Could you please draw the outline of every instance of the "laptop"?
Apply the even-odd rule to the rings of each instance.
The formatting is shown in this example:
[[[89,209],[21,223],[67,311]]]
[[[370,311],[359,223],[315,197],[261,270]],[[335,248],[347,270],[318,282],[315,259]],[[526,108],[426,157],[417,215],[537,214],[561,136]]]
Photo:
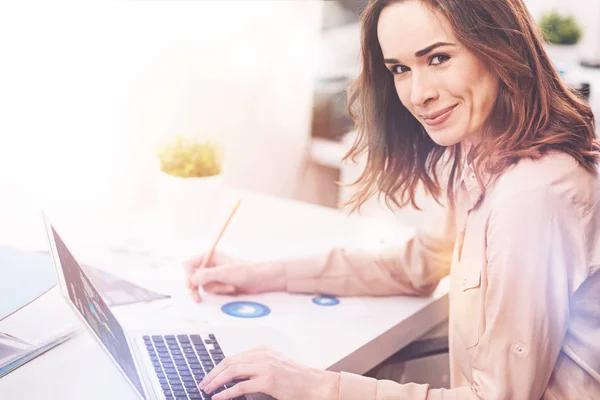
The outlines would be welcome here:
[[[43,212],[43,217],[49,241],[51,254],[56,268],[61,291],[76,313],[110,356],[115,365],[131,385],[140,398],[151,400],[190,400],[211,399],[211,396],[198,390],[198,384],[225,356],[226,342],[234,340],[232,334],[222,343],[219,336],[213,333],[173,330],[167,328],[160,330],[125,332],[90,279],[73,256],[46,216]],[[265,395],[247,395],[235,400],[248,400],[265,398]],[[232,382],[220,388],[218,392],[238,382]]]

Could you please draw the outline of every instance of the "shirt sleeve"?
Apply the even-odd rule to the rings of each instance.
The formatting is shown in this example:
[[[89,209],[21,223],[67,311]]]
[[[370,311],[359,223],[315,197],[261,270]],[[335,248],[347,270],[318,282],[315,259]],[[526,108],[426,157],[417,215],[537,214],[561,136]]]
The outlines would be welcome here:
[[[446,211],[440,224],[434,229],[424,229],[419,231],[402,246],[378,252],[360,251],[349,251],[342,248],[335,248],[325,255],[292,260],[282,261],[286,274],[288,292],[305,293],[318,293],[343,296],[356,296],[361,295],[380,296],[406,294],[424,296],[432,293],[441,279],[449,273],[454,243],[456,235],[454,212]]]
[[[402,384],[343,373],[340,382],[340,400],[456,399],[515,400],[538,399],[543,396],[559,354],[567,328],[572,277],[586,266],[584,240],[574,208],[556,195],[545,193],[526,192],[505,201],[491,215],[487,231],[488,285],[485,295],[485,329],[472,355],[470,385],[449,389],[431,389],[428,385]]]

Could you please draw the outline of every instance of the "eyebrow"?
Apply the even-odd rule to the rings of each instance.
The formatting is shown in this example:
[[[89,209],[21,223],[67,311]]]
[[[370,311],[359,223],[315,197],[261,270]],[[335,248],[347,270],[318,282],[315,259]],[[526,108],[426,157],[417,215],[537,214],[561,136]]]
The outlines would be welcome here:
[[[454,46],[454,44],[446,42],[437,42],[423,49],[418,51],[415,53],[415,57],[419,58],[424,56],[431,52],[435,49],[442,46]],[[400,62],[396,59],[392,58],[386,58],[388,59],[384,59],[384,63],[387,64],[393,64],[398,63]]]

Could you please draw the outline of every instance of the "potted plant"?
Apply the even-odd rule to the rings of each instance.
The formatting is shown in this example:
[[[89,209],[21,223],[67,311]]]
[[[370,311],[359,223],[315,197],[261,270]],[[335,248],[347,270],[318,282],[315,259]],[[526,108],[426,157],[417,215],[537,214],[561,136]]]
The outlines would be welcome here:
[[[539,24],[546,42],[546,49],[550,57],[560,70],[566,64],[573,64],[577,63],[580,55],[578,46],[583,34],[582,28],[577,21],[572,15],[562,15],[555,10],[542,14]]]
[[[158,190],[157,197],[159,206],[162,210],[164,215],[175,229],[180,230],[199,232],[210,222],[209,217],[213,214],[221,192],[223,178],[222,169],[223,151],[218,145],[208,140],[180,135],[158,147],[157,152],[159,164]]]

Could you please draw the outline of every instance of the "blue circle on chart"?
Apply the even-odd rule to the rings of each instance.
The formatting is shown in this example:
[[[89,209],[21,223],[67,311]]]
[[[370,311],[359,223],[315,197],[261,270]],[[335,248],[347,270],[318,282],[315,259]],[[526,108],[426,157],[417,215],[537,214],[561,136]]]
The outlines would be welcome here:
[[[243,301],[234,302],[228,303],[222,306],[221,309],[225,314],[235,317],[242,318],[259,318],[268,315],[271,311],[268,307],[262,304],[254,302]]]
[[[330,296],[317,296],[319,297],[315,297],[311,300],[316,304],[322,306],[334,306],[340,303],[340,302],[336,297]]]

